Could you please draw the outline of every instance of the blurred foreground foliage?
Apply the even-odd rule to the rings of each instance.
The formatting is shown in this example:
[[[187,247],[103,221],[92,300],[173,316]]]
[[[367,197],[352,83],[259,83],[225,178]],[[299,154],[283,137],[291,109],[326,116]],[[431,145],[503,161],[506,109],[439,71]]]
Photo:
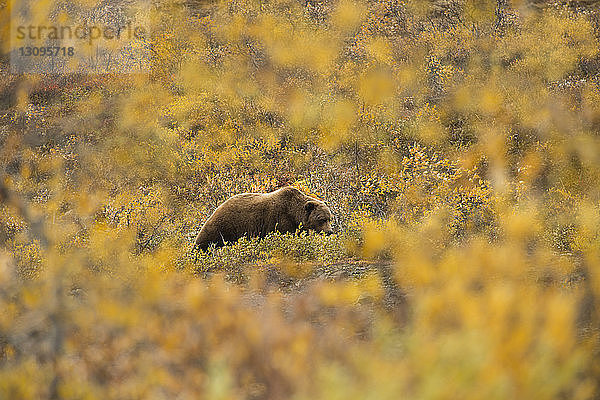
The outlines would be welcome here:
[[[600,397],[600,80],[600,11],[595,2],[514,0],[228,1],[213,2],[156,0],[152,4],[152,35],[146,38],[152,57],[148,74],[10,75],[8,59],[8,5],[1,4],[3,54],[0,75],[0,398],[155,398],[336,399],[455,398],[596,399]],[[195,234],[216,206],[235,193],[268,191],[288,183],[327,201],[335,216],[336,235],[272,235],[198,253],[190,248]]]

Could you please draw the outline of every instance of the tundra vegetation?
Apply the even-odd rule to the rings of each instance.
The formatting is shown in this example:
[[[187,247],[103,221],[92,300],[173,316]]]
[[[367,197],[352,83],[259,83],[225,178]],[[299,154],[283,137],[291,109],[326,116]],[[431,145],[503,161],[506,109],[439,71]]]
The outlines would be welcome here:
[[[0,398],[11,399],[320,399],[600,399],[600,11],[595,1],[493,0],[152,0],[149,18],[151,28],[138,44],[151,51],[146,74],[11,74],[8,66],[10,1],[1,1],[0,117]],[[311,196],[326,200],[334,215],[335,235],[274,234],[203,252],[192,251],[194,237],[210,213],[231,194],[268,191],[289,183]],[[111,17],[110,2],[70,1],[80,14]],[[53,7],[57,1],[37,0],[36,7]]]

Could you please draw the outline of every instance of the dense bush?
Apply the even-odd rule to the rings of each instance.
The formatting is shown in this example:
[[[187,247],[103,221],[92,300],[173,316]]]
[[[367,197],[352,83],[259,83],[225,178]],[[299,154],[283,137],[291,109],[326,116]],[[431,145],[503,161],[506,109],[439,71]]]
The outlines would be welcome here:
[[[152,1],[151,33],[141,44],[150,50],[149,72],[141,74],[9,74],[9,6],[0,2],[2,56],[0,63],[0,355],[0,398],[242,398],[249,399],[478,398],[594,399],[600,397],[600,141],[600,11],[592,1],[386,0],[172,2]],[[335,235],[271,234],[262,240],[245,238],[222,248],[196,252],[191,245],[203,222],[222,201],[239,192],[267,192],[288,183],[327,202],[334,214]],[[80,15],[119,15],[108,3],[76,2]],[[41,10],[61,2],[36,1]]]

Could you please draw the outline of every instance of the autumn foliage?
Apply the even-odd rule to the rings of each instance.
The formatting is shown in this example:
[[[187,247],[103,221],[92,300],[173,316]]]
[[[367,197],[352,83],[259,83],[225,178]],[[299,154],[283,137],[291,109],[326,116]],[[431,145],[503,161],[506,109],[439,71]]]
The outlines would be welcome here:
[[[13,399],[200,399],[598,399],[600,392],[600,8],[592,1],[502,0],[271,0],[175,1],[152,1],[149,33],[138,45],[149,50],[148,70],[135,74],[10,74],[8,34],[11,2],[1,2],[0,134],[0,398]],[[334,235],[272,234],[261,240],[244,238],[224,248],[195,251],[192,243],[203,222],[219,204],[235,193],[270,191],[287,184],[326,201],[334,214]],[[114,15],[108,2],[76,1],[80,15]],[[52,7],[61,2],[43,0],[38,7]]]

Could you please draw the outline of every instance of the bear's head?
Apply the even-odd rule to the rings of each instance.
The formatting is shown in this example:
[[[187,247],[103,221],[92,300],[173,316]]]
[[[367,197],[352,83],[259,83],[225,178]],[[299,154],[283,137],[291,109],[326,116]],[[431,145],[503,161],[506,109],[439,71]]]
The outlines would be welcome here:
[[[333,232],[331,225],[332,214],[328,206],[324,202],[316,200],[310,200],[304,205],[305,217],[303,223],[303,227],[308,230],[313,230],[317,232],[323,232],[327,234],[332,234]]]

